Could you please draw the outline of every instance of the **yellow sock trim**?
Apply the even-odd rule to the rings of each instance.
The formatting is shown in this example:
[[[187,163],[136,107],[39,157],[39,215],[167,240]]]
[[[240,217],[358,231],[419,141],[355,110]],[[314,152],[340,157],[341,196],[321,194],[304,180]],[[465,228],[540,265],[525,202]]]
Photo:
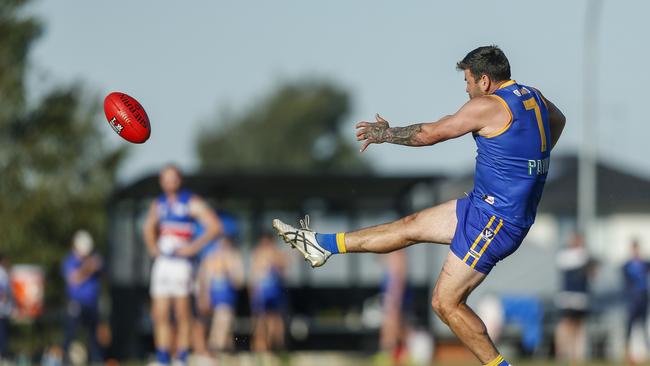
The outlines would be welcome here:
[[[345,238],[345,233],[343,232],[341,232],[336,234],[336,242],[339,253],[346,253]]]
[[[486,364],[485,366],[496,366],[504,360],[502,356],[500,355],[493,360]]]

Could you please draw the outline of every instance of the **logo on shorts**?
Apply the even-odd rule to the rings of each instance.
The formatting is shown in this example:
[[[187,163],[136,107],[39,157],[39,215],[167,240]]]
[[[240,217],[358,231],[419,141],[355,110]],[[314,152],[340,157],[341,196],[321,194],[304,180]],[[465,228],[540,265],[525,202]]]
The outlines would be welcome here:
[[[493,205],[495,202],[495,198],[492,196],[487,195],[483,195],[482,198],[485,202],[491,205]]]
[[[485,228],[481,234],[483,239],[486,240],[491,240],[494,236],[495,235],[493,230],[489,228]]]
[[[117,134],[120,135],[124,127],[118,122],[116,117],[114,116],[109,122],[110,125]]]

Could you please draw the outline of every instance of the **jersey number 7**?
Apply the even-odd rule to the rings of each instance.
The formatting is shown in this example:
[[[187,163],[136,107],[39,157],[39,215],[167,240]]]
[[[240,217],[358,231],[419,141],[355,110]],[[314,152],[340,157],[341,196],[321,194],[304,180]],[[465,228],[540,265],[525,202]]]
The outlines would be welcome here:
[[[547,143],[546,136],[539,106],[534,97],[523,101],[524,106],[526,110],[534,110],[535,116],[539,130],[540,134],[541,142],[541,152],[545,152],[547,149]]]

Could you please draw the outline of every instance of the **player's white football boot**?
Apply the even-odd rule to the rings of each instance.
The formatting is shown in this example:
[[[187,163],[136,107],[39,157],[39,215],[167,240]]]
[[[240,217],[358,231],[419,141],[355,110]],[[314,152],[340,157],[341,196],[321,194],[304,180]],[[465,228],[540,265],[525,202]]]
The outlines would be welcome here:
[[[301,229],[296,228],[277,219],[273,219],[273,226],[283,240],[294,248],[298,250],[311,265],[313,267],[317,267],[322,266],[331,255],[332,253],[320,246],[316,239],[316,233],[308,227],[309,225],[309,217],[307,214],[304,220],[300,220]]]

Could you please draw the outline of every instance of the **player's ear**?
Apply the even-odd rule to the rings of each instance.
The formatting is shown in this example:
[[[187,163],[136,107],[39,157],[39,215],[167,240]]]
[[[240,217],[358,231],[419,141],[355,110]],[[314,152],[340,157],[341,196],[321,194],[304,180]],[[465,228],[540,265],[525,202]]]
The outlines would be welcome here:
[[[478,83],[481,90],[484,94],[487,94],[488,90],[489,90],[491,85],[491,81],[489,77],[487,75],[483,74],[480,79]]]

